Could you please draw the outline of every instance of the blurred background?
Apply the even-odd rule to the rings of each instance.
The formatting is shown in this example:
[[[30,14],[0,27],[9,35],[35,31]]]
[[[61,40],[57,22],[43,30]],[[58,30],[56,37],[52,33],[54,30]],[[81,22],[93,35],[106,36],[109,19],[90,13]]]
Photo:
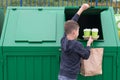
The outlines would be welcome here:
[[[114,8],[115,13],[120,13],[120,0],[0,0],[0,7],[4,8],[5,10],[7,7],[8,6],[22,6],[20,7],[25,6],[80,6],[84,3],[88,3],[92,6],[113,6]]]

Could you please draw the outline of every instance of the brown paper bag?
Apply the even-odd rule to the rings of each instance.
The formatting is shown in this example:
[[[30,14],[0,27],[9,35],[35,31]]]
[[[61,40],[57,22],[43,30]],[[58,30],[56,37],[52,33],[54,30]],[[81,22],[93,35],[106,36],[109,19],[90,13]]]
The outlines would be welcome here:
[[[85,76],[92,76],[102,74],[102,62],[103,52],[103,48],[93,48],[90,50],[90,54],[89,59],[85,60],[82,59],[81,62],[81,67],[80,74],[81,74]]]

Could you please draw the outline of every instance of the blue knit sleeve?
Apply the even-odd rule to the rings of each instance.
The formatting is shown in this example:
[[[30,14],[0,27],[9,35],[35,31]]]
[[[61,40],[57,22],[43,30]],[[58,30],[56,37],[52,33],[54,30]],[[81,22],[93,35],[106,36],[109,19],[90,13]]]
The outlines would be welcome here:
[[[84,59],[88,59],[90,55],[90,47],[88,45],[85,49],[84,46],[79,42],[78,41],[75,45],[74,50],[74,52],[78,54]]]
[[[72,17],[72,21],[73,20],[77,22],[80,16],[77,14],[76,14]]]

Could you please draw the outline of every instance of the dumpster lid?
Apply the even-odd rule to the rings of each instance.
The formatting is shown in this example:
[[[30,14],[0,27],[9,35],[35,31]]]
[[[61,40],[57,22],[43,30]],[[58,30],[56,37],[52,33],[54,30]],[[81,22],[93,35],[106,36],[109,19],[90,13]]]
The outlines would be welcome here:
[[[17,28],[15,38],[15,42],[36,42],[34,43],[39,42],[52,42],[50,41],[55,42],[56,40],[56,13],[50,12],[49,13],[44,11],[28,10],[23,10],[25,11],[19,10],[17,11],[19,11],[18,14],[18,20],[15,22],[17,22],[17,26],[16,26]]]

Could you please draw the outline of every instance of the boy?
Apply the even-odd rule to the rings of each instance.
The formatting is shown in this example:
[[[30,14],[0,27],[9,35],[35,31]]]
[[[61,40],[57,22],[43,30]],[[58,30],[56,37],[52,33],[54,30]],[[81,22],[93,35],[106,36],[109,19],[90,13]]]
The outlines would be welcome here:
[[[83,4],[76,14],[74,16],[72,19],[73,20],[68,20],[65,24],[64,26],[65,34],[61,40],[62,53],[61,57],[60,70],[58,78],[58,80],[76,80],[80,70],[80,60],[81,58],[86,59],[88,59],[90,54],[90,48],[92,41],[93,43],[93,38],[92,40],[91,36],[87,42],[87,46],[85,49],[82,44],[82,43],[76,40],[79,34],[79,26],[77,22],[81,13],[85,10],[89,8],[89,5],[87,4]]]

